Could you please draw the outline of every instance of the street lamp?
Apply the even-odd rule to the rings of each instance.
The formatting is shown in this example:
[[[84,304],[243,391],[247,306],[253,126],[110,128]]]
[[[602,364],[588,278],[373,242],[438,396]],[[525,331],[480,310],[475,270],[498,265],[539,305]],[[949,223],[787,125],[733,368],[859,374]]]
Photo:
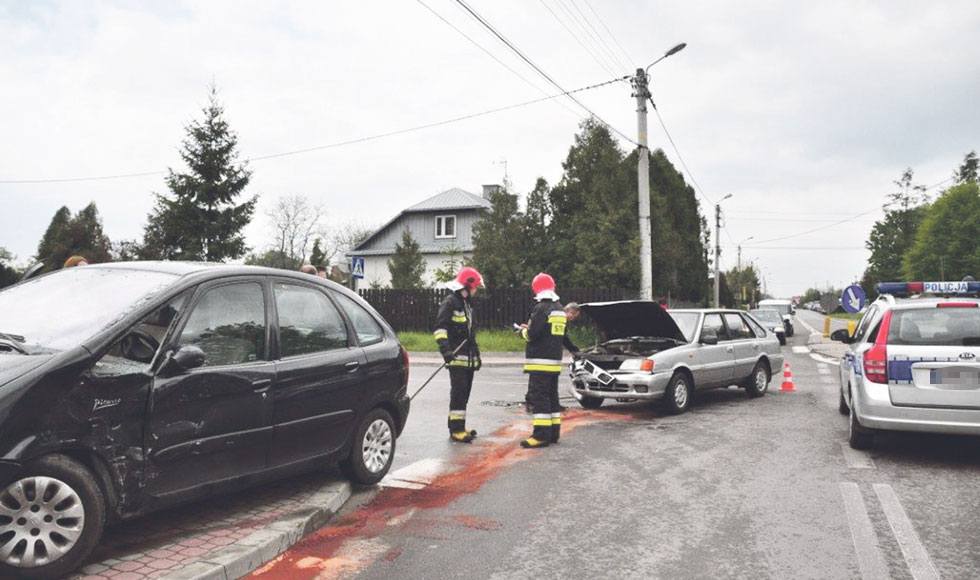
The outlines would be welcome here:
[[[732,197],[732,194],[728,194],[719,200],[715,205],[715,213],[716,221],[715,238],[716,242],[715,247],[714,274],[714,302],[715,308],[720,308],[720,276],[719,272],[720,250],[719,238],[720,232],[720,203],[725,200]]]
[[[741,272],[741,248],[744,243],[750,240],[754,239],[754,236],[750,236],[738,243],[737,248],[738,257],[737,260],[737,269]]]
[[[652,300],[652,261],[649,182],[649,151],[647,145],[647,113],[646,102],[650,95],[648,88],[648,71],[653,65],[683,49],[687,43],[681,43],[668,50],[665,54],[644,69],[638,68],[635,75],[631,80],[634,91],[633,96],[637,99],[638,127],[638,183],[641,275],[640,296],[641,300]]]

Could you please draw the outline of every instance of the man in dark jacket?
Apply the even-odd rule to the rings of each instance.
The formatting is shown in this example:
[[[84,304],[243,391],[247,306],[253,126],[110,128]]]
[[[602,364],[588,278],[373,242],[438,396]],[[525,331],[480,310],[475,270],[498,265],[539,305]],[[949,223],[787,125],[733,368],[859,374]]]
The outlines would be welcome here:
[[[524,371],[529,375],[527,400],[531,403],[533,433],[520,443],[523,448],[540,448],[559,441],[561,426],[561,410],[558,394],[558,381],[562,368],[562,352],[567,322],[567,316],[555,291],[555,282],[549,274],[539,273],[531,283],[537,303],[532,309],[527,324],[521,327],[520,334],[527,341]]]
[[[445,285],[453,291],[442,303],[439,309],[434,330],[434,337],[449,370],[450,380],[450,398],[448,424],[451,439],[456,442],[470,443],[476,437],[476,430],[466,430],[466,410],[475,372],[481,367],[479,347],[476,342],[472,307],[470,299],[483,284],[482,276],[476,269],[468,266],[460,270],[455,280]]]

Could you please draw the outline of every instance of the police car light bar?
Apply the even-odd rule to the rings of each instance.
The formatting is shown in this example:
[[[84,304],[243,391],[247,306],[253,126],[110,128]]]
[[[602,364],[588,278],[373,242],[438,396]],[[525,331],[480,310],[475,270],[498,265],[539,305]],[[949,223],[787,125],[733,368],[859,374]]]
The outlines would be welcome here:
[[[879,294],[895,294],[900,293],[919,294],[923,293],[936,294],[952,294],[972,292],[980,292],[980,282],[973,282],[957,281],[955,282],[890,282],[878,283],[877,288]]]

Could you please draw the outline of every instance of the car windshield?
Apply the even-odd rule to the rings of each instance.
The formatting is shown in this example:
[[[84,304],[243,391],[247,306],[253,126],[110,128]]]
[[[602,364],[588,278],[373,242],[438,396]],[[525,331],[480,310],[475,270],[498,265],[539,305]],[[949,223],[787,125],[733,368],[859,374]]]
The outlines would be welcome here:
[[[675,312],[668,312],[682,332],[688,342],[692,342],[693,340],[700,314],[696,312]]]
[[[926,308],[905,310],[897,309],[893,311],[888,334],[888,343],[895,345],[967,346],[980,346],[980,308],[932,308]]]
[[[100,330],[113,323],[141,302],[150,298],[179,278],[173,274],[137,270],[115,269],[84,266],[62,270],[0,291],[0,332],[13,337],[32,350],[64,350],[78,345]]]
[[[778,323],[782,322],[781,314],[777,311],[772,309],[762,309],[758,310],[752,310],[750,313],[760,321],[765,322]]]

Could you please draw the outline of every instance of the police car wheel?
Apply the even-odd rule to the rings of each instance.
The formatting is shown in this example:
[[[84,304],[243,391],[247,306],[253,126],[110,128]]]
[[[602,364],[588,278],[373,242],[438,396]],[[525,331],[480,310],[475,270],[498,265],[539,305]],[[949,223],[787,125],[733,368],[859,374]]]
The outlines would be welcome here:
[[[839,390],[839,405],[838,409],[840,414],[845,416],[849,415],[850,410],[844,397],[843,390]]]
[[[583,408],[590,409],[597,409],[601,407],[605,399],[598,397],[583,396],[577,400]]]
[[[851,448],[859,450],[867,450],[871,448],[873,444],[873,431],[861,426],[852,407],[849,414],[849,444]]]

